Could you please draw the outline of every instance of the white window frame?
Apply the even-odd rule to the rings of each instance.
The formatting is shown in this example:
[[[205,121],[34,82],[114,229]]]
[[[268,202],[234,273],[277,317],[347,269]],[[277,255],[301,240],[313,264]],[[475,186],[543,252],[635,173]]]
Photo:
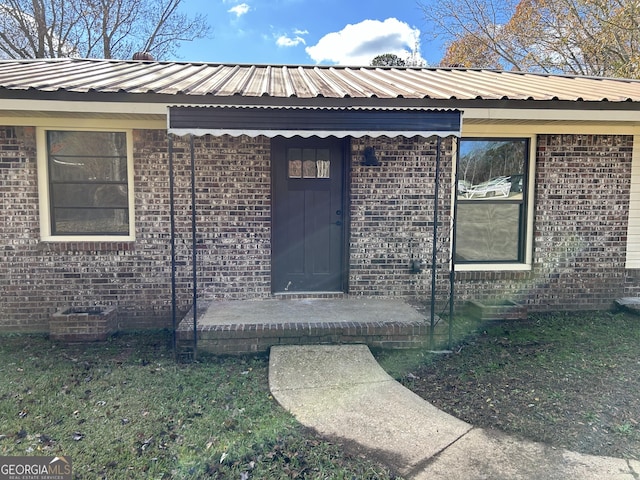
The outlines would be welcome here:
[[[640,269],[640,134],[634,134],[633,139],[632,166],[628,218],[625,269]]]
[[[133,150],[133,137],[131,129],[115,128],[97,128],[75,127],[42,126],[36,128],[36,138],[40,224],[40,233],[41,241],[50,242],[127,242],[135,240],[135,204]],[[47,143],[47,131],[75,131],[98,132],[112,132],[125,133],[127,145],[127,172],[129,223],[129,235],[53,235],[51,231],[51,222]]]
[[[460,140],[467,138],[505,139],[514,138],[521,138],[528,139],[529,142],[527,182],[527,198],[525,199],[526,215],[526,230],[524,238],[524,258],[522,262],[507,262],[475,263],[455,264],[455,270],[460,272],[469,271],[529,271],[532,269],[533,257],[533,248],[535,207],[534,203],[535,195],[534,187],[537,139],[537,134],[527,133],[503,133],[496,131],[497,132],[486,133],[464,132]],[[457,192],[457,188],[452,188],[452,209],[455,204]],[[457,161],[453,161],[453,178],[456,178],[456,173]],[[451,248],[453,259],[453,238]],[[456,145],[456,159],[457,157],[457,143]],[[452,224],[452,228],[456,228],[456,226]],[[454,215],[452,214],[452,223]]]

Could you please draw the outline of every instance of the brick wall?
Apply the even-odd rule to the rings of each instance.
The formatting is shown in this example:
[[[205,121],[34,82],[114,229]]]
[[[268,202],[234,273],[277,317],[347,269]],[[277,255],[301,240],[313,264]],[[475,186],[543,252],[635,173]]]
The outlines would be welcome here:
[[[252,138],[244,136],[235,139],[229,136],[219,137],[194,138],[195,155],[197,159],[196,190],[198,276],[199,291],[205,298],[248,299],[266,297],[271,294],[271,275],[270,268],[271,246],[271,183],[270,140],[265,137]],[[187,142],[178,140],[176,144],[176,216],[177,220],[176,229],[185,233],[180,236],[181,254],[188,267],[182,271],[184,276],[191,276],[191,216],[190,151]]]
[[[49,315],[62,308],[71,306],[118,305],[119,329],[129,329],[170,326],[171,310],[170,216],[167,137],[165,131],[134,131],[134,150],[136,242],[40,242],[35,141],[33,128],[0,127],[0,219],[2,227],[0,250],[0,284],[3,294],[0,298],[0,331],[48,331]],[[204,137],[196,140],[197,172],[197,268],[200,293],[210,297],[247,298],[266,296],[270,294],[270,145],[267,138],[242,139]],[[175,185],[178,306],[181,313],[188,310],[192,293],[190,147],[186,139],[175,139]]]
[[[167,137],[165,131],[134,131],[136,242],[126,243],[40,243],[35,141],[34,128],[0,127],[0,289],[0,331],[47,331],[49,314],[67,306],[118,305],[120,329],[169,326],[171,309],[170,220]],[[471,299],[509,298],[526,302],[533,309],[605,308],[625,290],[624,262],[632,143],[631,136],[545,135],[539,137],[536,165],[534,267],[532,272],[458,272],[455,292],[460,302]],[[349,293],[353,295],[380,295],[426,300],[430,299],[436,140],[365,138],[352,140],[350,183]],[[202,297],[236,299],[261,298],[270,296],[271,207],[270,144],[268,137],[206,137],[194,139],[196,159],[197,269],[199,292]],[[185,137],[174,142],[178,298],[180,312],[187,312],[191,301],[191,212],[190,145]],[[445,309],[448,298],[448,278],[451,166],[451,141],[443,140],[441,149],[440,203],[437,302],[438,311]],[[374,145],[382,164],[378,168],[361,165],[363,147]],[[427,261],[427,271],[417,275],[410,273],[410,259],[421,258]],[[634,288],[635,279],[629,274],[627,289]]]
[[[422,300],[431,299],[431,268],[433,237],[433,219],[436,177],[437,139],[426,140],[418,137],[409,139],[403,137],[395,139],[382,137],[375,139],[364,138],[352,141],[352,165],[350,190],[351,212],[350,269],[349,293],[355,295],[374,295],[408,297]],[[448,266],[451,216],[450,191],[452,167],[451,139],[442,141],[441,152],[438,235],[439,252],[437,257],[438,273],[437,280],[439,305],[446,304],[448,297]],[[362,152],[366,146],[375,146],[381,165],[377,167],[362,166]],[[426,270],[419,274],[411,273],[410,265],[411,259],[424,259],[427,263]]]
[[[12,330],[46,329],[48,316],[39,312],[37,306],[40,300],[46,301],[46,294],[37,294],[42,286],[42,275],[44,270],[55,268],[52,263],[38,262],[40,256],[38,250],[39,223],[37,182],[35,152],[35,129],[18,127],[0,127],[0,292],[0,325]]]
[[[624,294],[626,240],[633,141],[633,136],[591,135],[539,135],[537,142],[535,189],[535,212],[534,263],[532,272],[466,272],[457,274],[457,292],[461,300],[472,299],[484,300],[511,298],[527,304],[530,310],[602,309],[610,307],[613,300]]]

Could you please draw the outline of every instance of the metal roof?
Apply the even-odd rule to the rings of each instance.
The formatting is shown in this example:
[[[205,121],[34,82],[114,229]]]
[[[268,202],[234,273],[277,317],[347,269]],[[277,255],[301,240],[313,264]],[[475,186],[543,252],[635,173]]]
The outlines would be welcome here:
[[[120,93],[136,95],[151,94],[194,97],[224,97],[323,98],[343,99],[348,98],[471,100],[578,101],[589,102],[640,102],[640,81],[635,80],[540,74],[479,69],[439,68],[403,68],[316,66],[244,65],[179,62],[134,61],[65,58],[61,59],[14,60],[0,61],[0,97],[15,92]]]

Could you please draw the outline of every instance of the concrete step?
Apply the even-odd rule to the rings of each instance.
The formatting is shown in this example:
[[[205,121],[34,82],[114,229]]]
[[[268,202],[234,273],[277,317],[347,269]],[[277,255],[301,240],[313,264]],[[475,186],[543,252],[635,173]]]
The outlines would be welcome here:
[[[423,308],[419,310],[401,300],[359,297],[353,298],[332,297],[328,298],[311,298],[201,302],[198,307],[197,336],[198,350],[218,354],[237,354],[266,352],[274,345],[354,344],[361,344],[381,348],[430,348],[430,313]],[[179,344],[187,347],[193,344],[193,313],[191,310],[180,323],[176,333]],[[448,337],[446,323],[436,316],[437,324],[433,338]],[[441,347],[442,342],[438,340],[436,344]]]
[[[224,324],[204,325],[198,328],[197,341],[198,350],[216,354],[238,354],[267,352],[271,346],[278,345],[352,344],[364,344],[371,347],[386,348],[428,348],[430,344],[430,324],[423,321],[413,321],[411,322],[301,322],[253,324]],[[184,329],[177,332],[178,346],[189,347],[193,342],[193,330]],[[445,322],[439,321],[434,332],[437,345],[449,333]]]

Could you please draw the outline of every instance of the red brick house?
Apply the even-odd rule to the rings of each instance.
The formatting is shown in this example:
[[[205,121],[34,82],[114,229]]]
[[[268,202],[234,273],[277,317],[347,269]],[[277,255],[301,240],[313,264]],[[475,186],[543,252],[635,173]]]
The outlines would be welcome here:
[[[617,297],[634,295],[639,288],[640,250],[640,81],[459,69],[222,65],[167,62],[60,59],[0,61],[0,331],[47,331],[50,313],[66,306],[112,305],[120,311],[119,329],[170,326],[173,270],[176,304],[182,313],[191,306],[194,271],[198,298],[249,299],[302,295],[376,296],[428,300],[434,294],[439,306],[448,302],[452,269],[456,301],[514,299],[531,310],[604,309]]]

